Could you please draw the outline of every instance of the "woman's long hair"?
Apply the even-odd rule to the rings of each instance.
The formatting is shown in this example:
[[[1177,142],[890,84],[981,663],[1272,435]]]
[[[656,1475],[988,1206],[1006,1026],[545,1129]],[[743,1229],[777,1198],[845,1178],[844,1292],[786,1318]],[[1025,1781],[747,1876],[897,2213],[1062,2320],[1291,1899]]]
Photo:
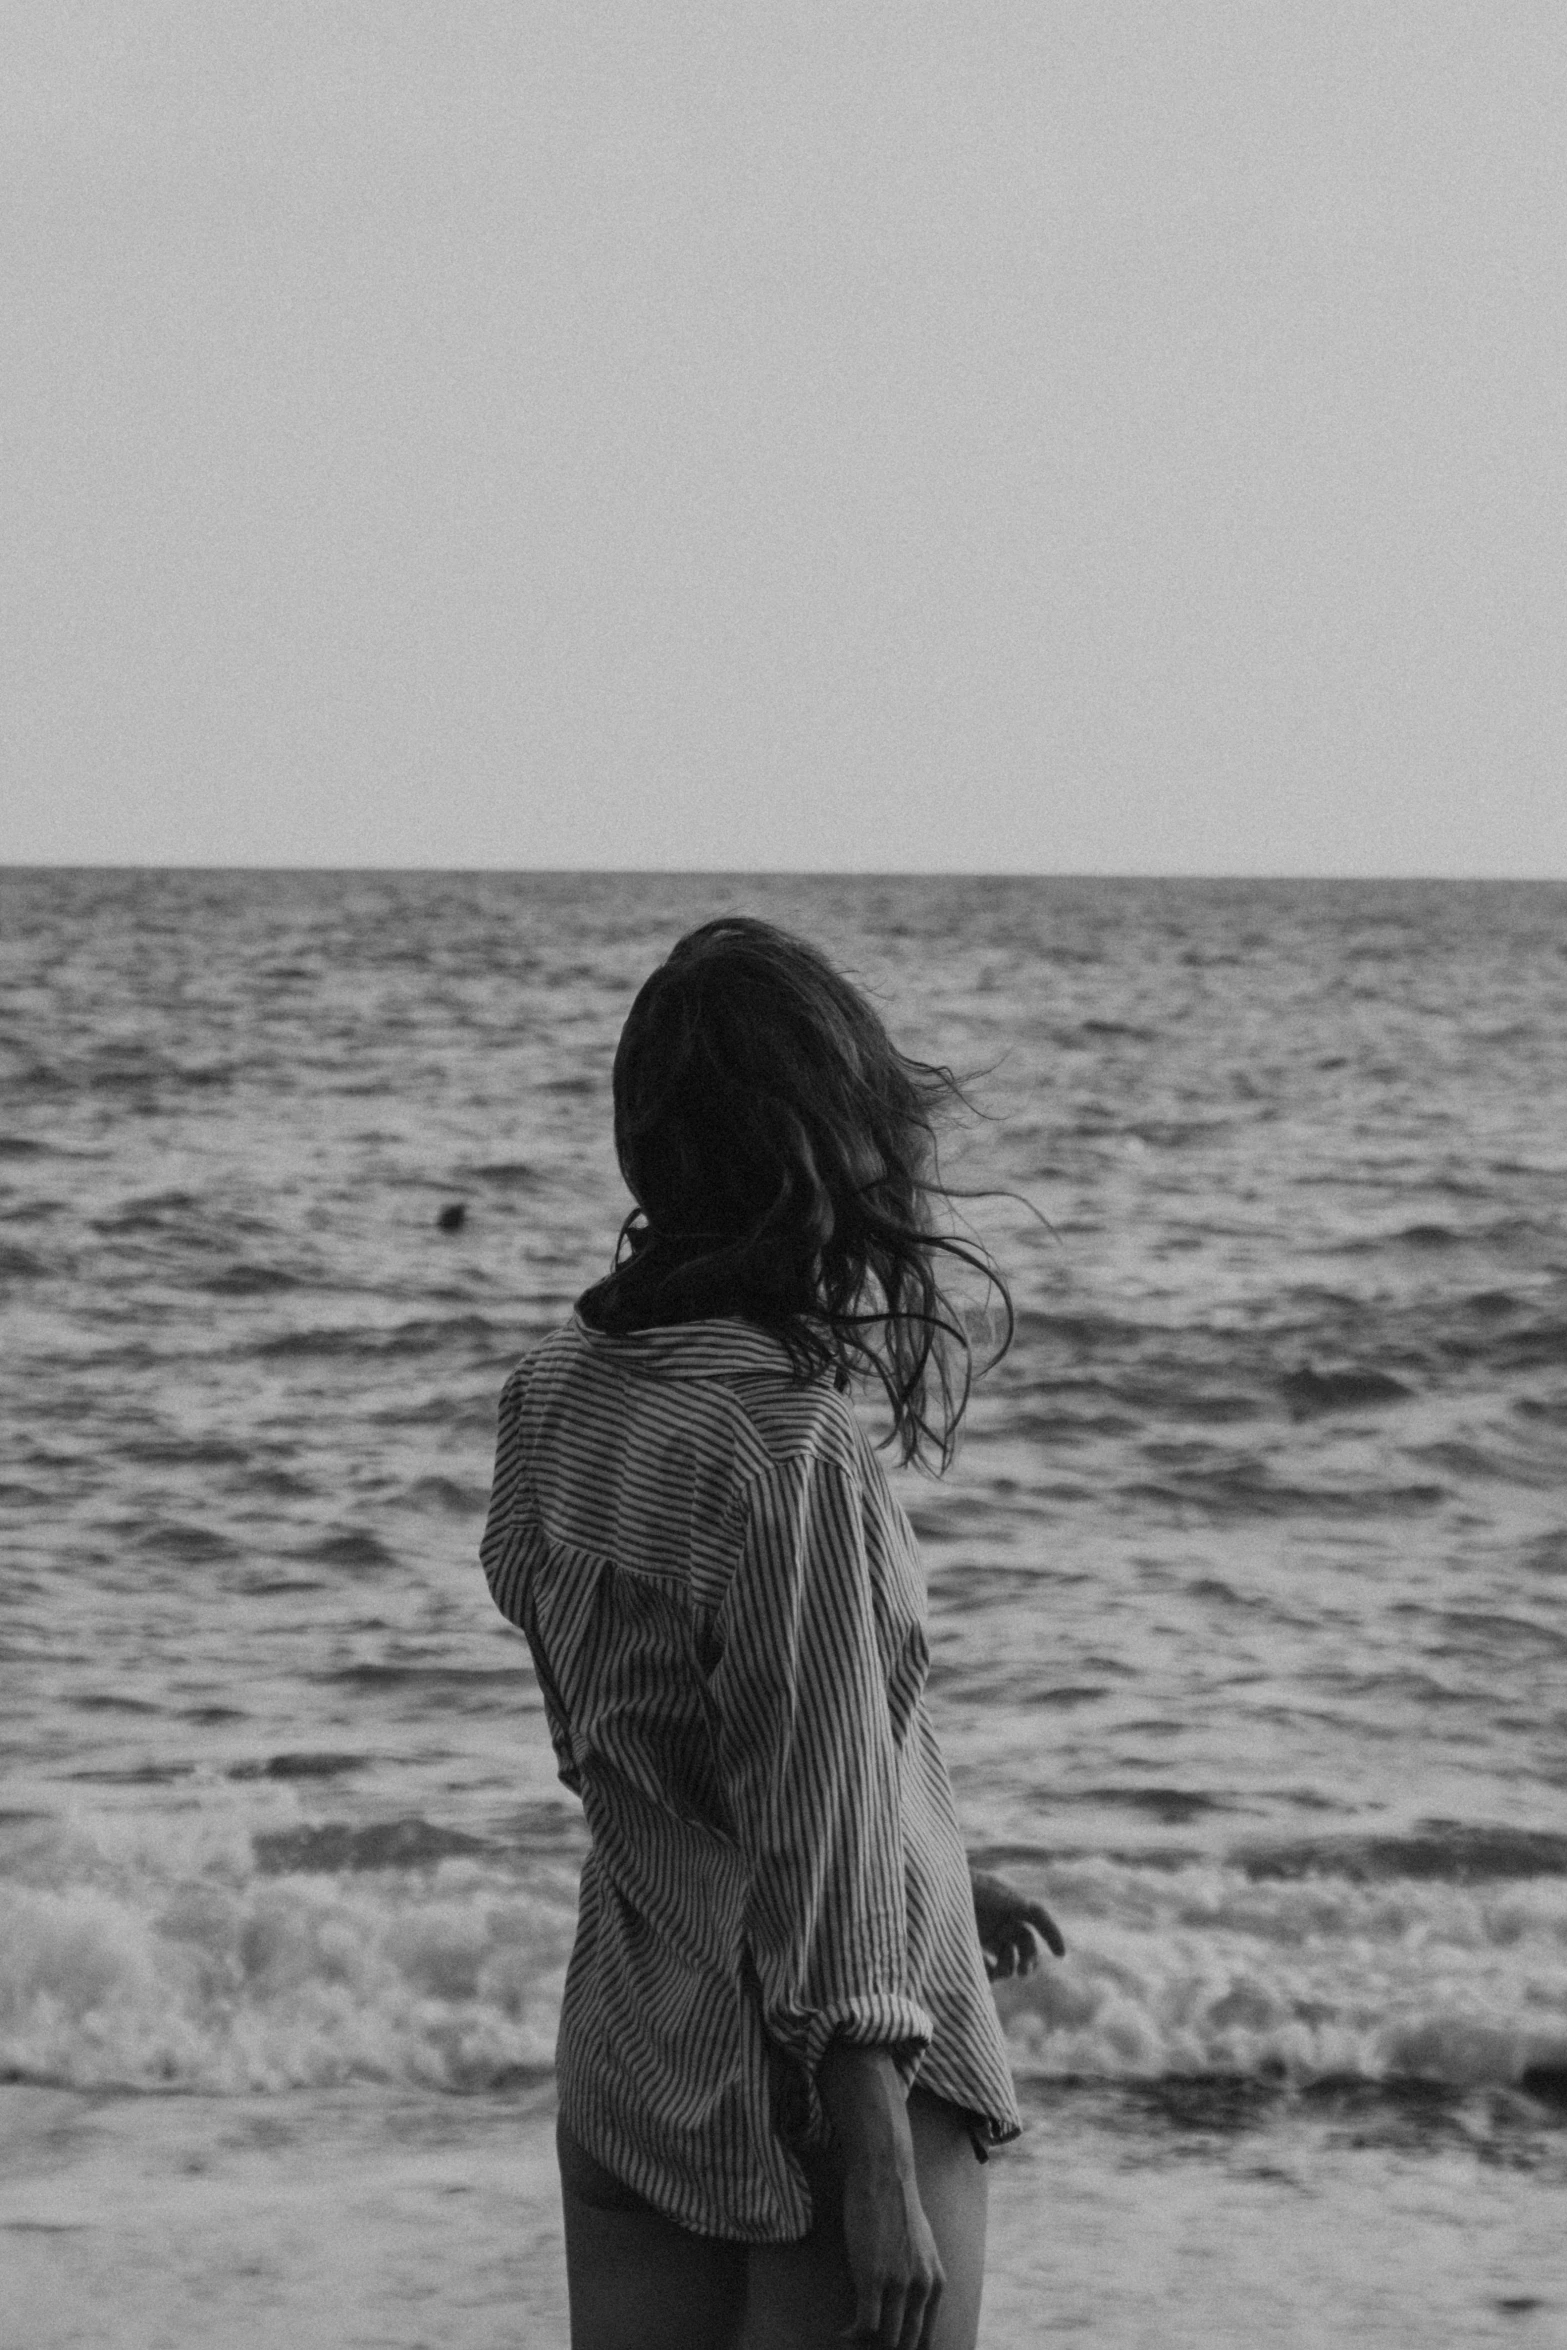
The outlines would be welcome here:
[[[623,1227],[615,1268],[579,1302],[586,1321],[610,1335],[702,1318],[738,1316],[777,1335],[801,1376],[873,1374],[886,1394],[901,1458],[948,1465],[974,1373],[964,1318],[937,1282],[938,1262],[957,1261],[982,1276],[1001,1304],[1005,1331],[992,1362],[1011,1344],[1011,1295],[985,1250],[936,1227],[935,1206],[956,1197],[939,1179],[937,1124],[964,1101],[951,1071],[900,1054],[871,1004],[816,948],[761,920],[735,916],[708,923],[684,937],[636,995],[614,1061],[615,1139],[620,1166],[637,1205]]]

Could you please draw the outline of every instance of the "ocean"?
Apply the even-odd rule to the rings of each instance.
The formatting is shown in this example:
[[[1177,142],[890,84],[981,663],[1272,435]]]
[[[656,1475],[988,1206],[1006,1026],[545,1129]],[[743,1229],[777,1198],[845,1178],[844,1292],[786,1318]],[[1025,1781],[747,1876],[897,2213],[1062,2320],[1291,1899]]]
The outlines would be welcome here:
[[[900,1476],[929,1575],[933,1703],[972,1851],[1050,1904],[1069,1956],[997,1991],[1029,2127],[994,2167],[986,2346],[1567,2344],[1567,888],[1555,885],[850,877],[12,871],[0,877],[0,1280],[5,1332],[0,1655],[0,2297],[13,2350],[562,2346],[565,2312],[551,2145],[553,2038],[584,1842],[576,1803],[557,1785],[525,1646],[492,1609],[476,1562],[501,1380],[609,1261],[625,1202],[610,1147],[609,1062],[634,987],[682,929],[723,909],[756,910],[814,937],[874,990],[899,1041],[964,1077],[975,1110],[943,1164],[1015,1290],[1016,1344],[979,1388],[949,1477]]]

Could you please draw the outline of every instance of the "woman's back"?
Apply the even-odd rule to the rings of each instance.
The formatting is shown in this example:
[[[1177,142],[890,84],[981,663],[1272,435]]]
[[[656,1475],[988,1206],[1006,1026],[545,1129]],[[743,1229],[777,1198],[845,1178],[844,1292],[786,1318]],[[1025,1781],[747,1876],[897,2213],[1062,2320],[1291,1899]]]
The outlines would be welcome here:
[[[574,2340],[606,2350],[644,2341],[659,2277],[712,2305],[694,2334],[666,2309],[660,2339],[730,2344],[748,2270],[791,2317],[777,2340],[815,2340],[855,2310],[888,2345],[934,2307],[943,2268],[920,2195],[931,2193],[961,2285],[942,2336],[972,2343],[983,2235],[982,2151],[1019,2127],[947,1775],[923,1701],[929,1654],[914,1538],[847,1398],[856,1379],[879,1384],[902,1456],[949,1460],[970,1374],[965,1328],[935,1278],[938,1261],[989,1274],[982,1254],[936,1225],[935,1118],[957,1091],[949,1074],[898,1053],[870,1002],[814,949],[763,924],[732,917],[690,934],[638,992],[615,1056],[616,1150],[635,1202],[611,1271],[506,1386],[484,1563],[497,1604],[529,1637],[562,1777],[581,1794],[591,1836],[556,2053]]]
[[[812,2135],[812,2076],[831,2037],[928,2050],[925,2067],[998,2138],[1017,2127],[1004,2057],[975,1942],[967,1874],[943,1766],[922,1707],[928,1648],[913,1538],[847,1402],[828,1382],[799,1379],[776,1341],[737,1322],[695,1323],[609,1339],[576,1319],[522,1366],[508,1385],[484,1561],[498,1605],[528,1634],[563,1779],[581,1793],[593,1842],[560,2036],[561,2110],[587,2151],[683,2225],[757,2241],[800,2235],[810,2218],[799,2166],[777,2124],[790,2107],[802,2143]]]

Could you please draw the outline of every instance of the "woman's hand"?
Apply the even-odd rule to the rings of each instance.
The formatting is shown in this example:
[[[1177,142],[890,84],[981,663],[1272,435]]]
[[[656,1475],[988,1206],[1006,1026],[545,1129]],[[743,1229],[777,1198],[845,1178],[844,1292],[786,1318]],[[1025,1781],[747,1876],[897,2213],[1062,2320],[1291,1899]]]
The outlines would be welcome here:
[[[1037,1963],[1039,1937],[1057,1958],[1065,1956],[1065,1941],[1049,1913],[1039,1903],[1028,1901],[999,1876],[971,1870],[973,1894],[979,1937],[988,1975],[991,1979],[1029,1973]]]
[[[945,2282],[942,2265],[919,2198],[904,2086],[887,2051],[834,2043],[818,2071],[818,2087],[833,2127],[842,2175],[844,2244],[855,2303],[853,2321],[843,2340],[881,2350],[922,2350]]]

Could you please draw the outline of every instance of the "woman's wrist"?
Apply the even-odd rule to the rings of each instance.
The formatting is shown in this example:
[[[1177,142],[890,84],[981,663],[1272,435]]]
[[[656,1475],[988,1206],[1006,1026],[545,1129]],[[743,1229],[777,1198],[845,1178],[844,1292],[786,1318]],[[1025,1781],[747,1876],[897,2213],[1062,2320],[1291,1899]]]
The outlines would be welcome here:
[[[913,2151],[908,2119],[906,2090],[890,2049],[831,2042],[818,2070],[816,2087],[846,2163],[888,2165],[901,2174],[913,2175]]]

